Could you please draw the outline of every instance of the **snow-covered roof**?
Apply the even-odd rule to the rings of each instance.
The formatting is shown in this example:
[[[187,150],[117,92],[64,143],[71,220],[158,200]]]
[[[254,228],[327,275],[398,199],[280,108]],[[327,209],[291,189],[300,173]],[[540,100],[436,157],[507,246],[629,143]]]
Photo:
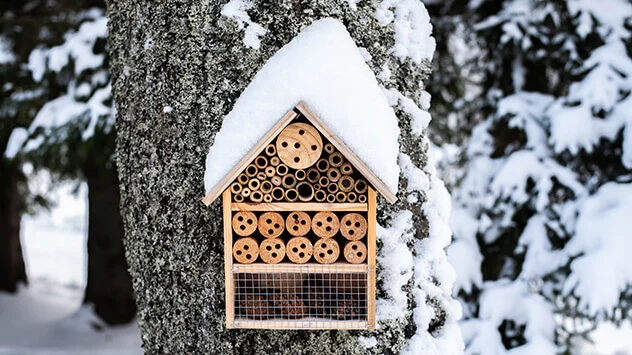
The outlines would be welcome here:
[[[339,21],[327,18],[319,20],[304,29],[290,42],[271,57],[240,96],[231,112],[225,116],[223,123],[207,156],[205,176],[205,186],[207,193],[213,190],[287,112],[303,101],[342,142],[362,161],[394,196],[397,192],[399,169],[397,162],[399,148],[397,119],[372,71],[365,62],[361,53],[344,26]]]

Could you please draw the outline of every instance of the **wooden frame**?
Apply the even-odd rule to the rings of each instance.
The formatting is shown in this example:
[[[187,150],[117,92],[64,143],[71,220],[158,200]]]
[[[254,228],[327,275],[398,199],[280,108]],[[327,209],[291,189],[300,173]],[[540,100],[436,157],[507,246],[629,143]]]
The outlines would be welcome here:
[[[395,196],[386,187],[348,147],[341,141],[301,102],[296,108],[319,132],[330,144],[330,151],[337,150],[353,166],[366,186],[363,191],[355,190],[364,197],[363,203],[307,202],[245,202],[243,198],[238,202],[234,201],[230,185],[274,139],[300,114],[292,110],[287,113],[203,200],[207,205],[213,202],[218,189],[222,189],[222,199],[224,234],[226,328],[231,329],[235,328],[280,329],[343,329],[372,330],[376,328],[376,216],[377,198],[376,189],[390,202],[395,202]],[[343,253],[338,260],[328,265],[319,259],[302,264],[278,259],[274,265],[268,258],[246,264],[234,261],[233,253],[234,237],[233,215],[246,216],[274,212],[289,216],[288,212],[335,212],[343,216],[358,214],[365,217],[365,235],[353,240],[349,234],[343,241],[366,239],[365,260],[354,263]],[[262,295],[263,290],[273,288],[277,295],[284,292],[298,299],[302,307],[307,310],[307,299],[303,290],[306,280],[314,276],[320,277],[318,283],[329,279],[329,286],[318,286],[333,294],[340,292],[355,292],[351,296],[333,297],[337,304],[323,313],[301,312],[297,318],[278,318],[288,308],[276,308],[275,313],[262,312],[273,303],[274,296]],[[272,279],[296,275],[306,278],[292,279],[299,288],[288,289],[283,286],[269,286],[265,283],[243,286],[255,278],[265,279],[271,275]],[[254,243],[247,233],[241,232],[246,222],[241,222],[241,229],[234,229],[238,240],[251,239],[248,243]],[[244,306],[244,301],[249,302],[264,302],[265,307],[251,304]],[[236,249],[236,255],[247,255],[246,249]],[[353,315],[340,317],[341,312],[351,311]],[[249,308],[261,313],[247,313]],[[255,179],[252,173],[249,179]]]

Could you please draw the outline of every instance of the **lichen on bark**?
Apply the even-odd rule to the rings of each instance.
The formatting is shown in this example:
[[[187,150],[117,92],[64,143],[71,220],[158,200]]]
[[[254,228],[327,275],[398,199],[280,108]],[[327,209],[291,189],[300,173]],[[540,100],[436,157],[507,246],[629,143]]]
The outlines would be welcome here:
[[[418,101],[423,83],[431,71],[429,63],[403,62],[389,54],[394,42],[394,27],[380,25],[375,17],[376,1],[360,1],[354,11],[344,1],[306,0],[284,0],[256,1],[248,12],[252,20],[268,30],[258,51],[243,45],[243,34],[234,21],[219,15],[225,1],[131,0],[109,0],[109,41],[118,130],[118,165],[121,183],[122,212],[125,222],[127,256],[137,295],[140,327],[145,351],[150,354],[212,353],[221,354],[398,354],[416,329],[409,313],[407,318],[380,322],[379,330],[368,332],[335,330],[321,331],[226,330],[224,324],[224,270],[221,208],[217,202],[208,209],[200,201],[204,191],[203,180],[205,156],[223,119],[255,74],[271,56],[314,20],[326,17],[338,18],[347,28],[359,47],[364,47],[371,55],[370,67],[378,74],[386,63],[393,74],[384,84]],[[415,238],[424,238],[428,232],[421,208],[422,199],[414,204],[407,201],[406,182],[402,176],[397,204],[391,206],[379,199],[379,223],[387,225],[392,214],[403,208],[415,213]],[[425,164],[426,147],[410,133],[409,116],[397,109],[402,132],[400,139],[401,148],[418,167]],[[375,347],[366,350],[356,339],[361,335],[375,337],[378,341]],[[171,106],[174,111],[164,112],[164,106]],[[409,297],[411,309],[415,302]]]

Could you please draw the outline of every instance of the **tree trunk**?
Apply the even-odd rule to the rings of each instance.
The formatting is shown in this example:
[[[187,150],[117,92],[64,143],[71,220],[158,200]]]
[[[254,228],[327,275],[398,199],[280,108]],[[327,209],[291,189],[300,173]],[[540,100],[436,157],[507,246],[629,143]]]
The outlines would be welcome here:
[[[244,33],[234,22],[219,14],[226,1],[128,0],[109,0],[109,42],[114,95],[117,106],[117,153],[121,184],[122,212],[125,225],[125,243],[139,308],[140,327],[145,351],[151,354],[213,353],[218,354],[380,354],[459,353],[462,346],[456,320],[460,309],[450,297],[451,282],[443,276],[450,274],[441,242],[437,243],[439,250],[423,261],[422,239],[429,237],[429,224],[422,206],[431,190],[415,192],[413,186],[407,189],[406,176],[402,175],[397,204],[390,206],[379,200],[378,222],[387,228],[396,216],[405,216],[409,222],[402,237],[419,259],[420,266],[401,287],[405,305],[401,315],[393,318],[378,318],[379,330],[370,332],[354,331],[313,331],[225,330],[224,271],[221,205],[216,203],[207,209],[201,202],[204,192],[203,176],[206,154],[224,117],[261,66],[304,27],[319,18],[332,17],[342,21],[358,45],[368,50],[373,58],[369,64],[376,74],[387,64],[392,76],[383,84],[406,95],[419,105],[424,81],[431,70],[428,62],[401,61],[391,54],[394,43],[394,24],[380,25],[376,18],[376,1],[360,1],[354,11],[347,2],[336,0],[291,0],[254,1],[248,15],[268,31],[257,50],[243,46]],[[418,168],[426,165],[427,140],[411,133],[411,117],[401,105],[396,109],[402,131],[400,137],[401,149]],[[378,298],[387,303],[393,300],[392,290],[384,287],[383,282],[397,272],[378,265]],[[423,17],[409,16],[410,21]],[[441,288],[430,292],[427,287]]]
[[[20,227],[22,208],[22,204],[19,186],[20,170],[18,165],[7,161],[0,156],[0,291],[16,292],[19,282],[27,283],[27,278],[20,240]]]
[[[130,322],[135,317],[136,309],[131,279],[128,272],[123,243],[123,223],[119,208],[120,198],[117,172],[113,169],[99,169],[98,172],[87,173],[88,193],[88,237],[87,252],[88,256],[87,281],[84,302],[92,304],[97,315],[109,324],[122,324]]]

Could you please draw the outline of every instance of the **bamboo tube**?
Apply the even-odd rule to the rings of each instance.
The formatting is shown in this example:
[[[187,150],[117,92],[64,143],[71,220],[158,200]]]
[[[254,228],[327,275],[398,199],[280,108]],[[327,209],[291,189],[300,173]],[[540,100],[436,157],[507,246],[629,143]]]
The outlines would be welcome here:
[[[363,242],[359,241],[350,241],[345,244],[343,254],[346,260],[350,263],[355,264],[359,264],[365,261],[367,256],[367,247]]]
[[[326,201],[326,202],[330,203],[334,203],[336,200],[336,198],[334,194],[327,194]]]
[[[242,189],[241,195],[245,198],[249,197],[251,193],[251,191],[248,187]]]
[[[276,148],[274,144],[270,144],[266,147],[265,152],[265,154],[271,157],[275,155],[276,153]]]
[[[322,238],[331,238],[338,232],[339,228],[339,220],[337,216],[332,212],[328,212],[324,211],[316,213],[312,219],[312,229],[314,233],[318,236]]]
[[[342,175],[341,175],[340,171],[336,168],[330,168],[329,170],[328,168],[327,175],[328,179],[332,182],[336,182],[340,180]]]
[[[349,175],[353,174],[353,168],[351,164],[349,163],[344,163],[340,168],[342,174],[345,175]]]
[[[232,219],[232,226],[233,230],[237,235],[242,236],[246,236],[250,235],[256,231],[257,227],[257,218],[255,214],[251,212],[245,211],[242,211],[235,213]]]
[[[274,202],[273,201],[273,199],[271,194],[264,194],[263,198],[263,202],[268,203]]]
[[[279,158],[275,156],[275,157],[270,158],[270,165],[275,167],[279,165],[280,164],[280,160]]]
[[[340,232],[346,239],[351,240],[360,240],[366,235],[367,231],[367,221],[365,217],[358,213],[349,213],[342,217],[340,224]]]
[[[254,177],[256,176],[258,172],[258,168],[253,164],[251,164],[247,166],[246,170],[246,174],[250,177]]]
[[[258,231],[266,238],[275,238],[279,236],[284,230],[284,222],[283,218],[280,213],[274,212],[265,212],[259,217],[258,222]]]
[[[271,183],[275,186],[280,186],[282,185],[282,181],[281,177],[277,176],[273,176],[271,179]]]
[[[311,218],[306,212],[291,212],[286,219],[286,228],[289,233],[294,236],[304,236],[310,231],[311,227]]]
[[[328,159],[330,166],[335,167],[340,167],[344,162],[344,158],[342,154],[338,152],[333,152],[335,153],[331,153]]]
[[[247,184],[249,179],[247,175],[244,173],[243,173],[239,175],[237,179],[240,184],[245,185]]]
[[[339,189],[344,192],[348,192],[353,191],[355,183],[355,181],[352,177],[345,175],[343,175],[338,182]]]
[[[277,175],[281,176],[286,175],[289,171],[288,167],[284,164],[278,164],[280,165],[276,166],[276,171]]]
[[[340,203],[344,203],[347,199],[347,194],[344,192],[339,191],[336,195],[336,202]]]
[[[231,184],[231,192],[236,195],[240,193],[242,189],[242,185],[237,182]]]
[[[258,203],[262,202],[263,198],[263,193],[260,191],[255,191],[251,193],[250,200],[253,202]]]
[[[366,192],[368,188],[368,186],[365,180],[364,179],[360,179],[355,183],[354,188],[355,192],[359,194],[362,194]]]
[[[297,193],[296,189],[290,188],[292,189],[287,189],[285,192],[285,199],[289,202],[293,202],[297,201],[298,197],[298,193]]]
[[[352,192],[348,192],[347,195],[347,202],[351,203],[355,203],[357,201],[357,197],[356,193]]]
[[[272,183],[269,181],[263,181],[260,186],[261,193],[268,194],[272,191],[273,187]]]
[[[254,262],[258,258],[259,254],[259,250],[258,245],[255,239],[250,237],[244,237],[238,239],[235,243],[233,247],[233,255],[236,260],[240,263],[245,264],[249,264]]]
[[[329,168],[329,162],[325,159],[321,159],[317,161],[316,166],[317,170],[323,173],[327,171]]]
[[[329,180],[326,176],[323,176],[319,179],[318,183],[322,186],[320,187],[325,187],[329,185]]]
[[[361,203],[365,203],[367,202],[367,198],[366,195],[359,195],[358,198],[358,202]]]
[[[272,198],[276,201],[280,201],[284,199],[285,195],[284,191],[283,189],[279,187],[275,187],[272,191],[271,196],[272,194]]]
[[[271,264],[276,264],[282,261],[286,254],[284,242],[279,238],[274,238],[272,239],[266,239],[262,241],[259,247],[259,254],[261,259],[264,263]]]
[[[298,197],[300,201],[307,202],[312,200],[314,196],[314,190],[312,186],[309,183],[305,182],[300,182],[302,183],[297,184],[296,189],[298,193]]]
[[[256,191],[260,188],[261,184],[261,183],[259,180],[255,179],[251,179],[248,184],[248,188],[252,191]]]
[[[331,264],[335,262],[338,258],[340,253],[340,249],[337,241],[333,238],[326,239],[320,239],[315,243],[314,250],[314,256],[317,262],[323,264]]]
[[[304,237],[292,237],[288,242],[286,248],[286,253],[288,257],[293,263],[302,264],[307,263],[312,256],[313,252],[313,246],[311,242],[308,238]]]
[[[306,179],[306,174],[305,170],[301,169],[297,169],[299,170],[296,170],[294,175],[297,181],[302,181]]]
[[[271,166],[267,166],[264,171],[264,172],[267,177],[271,177],[275,175],[276,174],[276,170],[275,167]]]
[[[324,146],[324,150],[329,154],[333,153],[335,151],[335,147],[330,143],[326,143]]]
[[[316,183],[315,183],[312,185],[315,191],[317,190],[321,190],[322,188],[320,184]]]
[[[234,201],[240,203],[244,201],[244,197],[241,195],[234,195],[233,198],[234,196]]]
[[[289,189],[295,187],[297,182],[295,177],[293,176],[295,175],[288,174],[282,177],[282,185],[287,189]]]
[[[265,172],[259,172],[256,177],[257,179],[262,181],[266,179],[266,175]]]
[[[311,168],[307,170],[307,180],[310,182],[314,183],[318,182],[318,181],[320,177],[320,173],[317,169],[313,168]]]
[[[339,188],[338,189],[338,184],[334,183],[330,183],[327,187],[327,191],[332,194],[334,194],[338,192]]]
[[[315,191],[315,200],[318,202],[324,202],[326,199],[327,195],[324,190],[319,190]]]
[[[265,156],[259,155],[255,160],[255,165],[260,169],[265,169],[268,165],[268,160]]]

